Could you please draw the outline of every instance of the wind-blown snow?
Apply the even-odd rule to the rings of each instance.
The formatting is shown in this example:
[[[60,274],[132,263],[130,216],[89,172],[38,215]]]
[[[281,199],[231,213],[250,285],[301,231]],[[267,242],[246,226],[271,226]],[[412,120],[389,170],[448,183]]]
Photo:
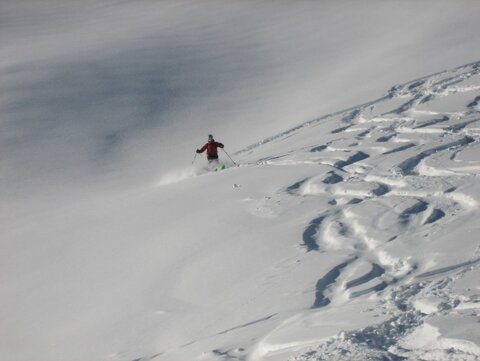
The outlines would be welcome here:
[[[166,173],[158,180],[157,185],[161,186],[179,182],[197,175],[200,174],[199,171],[195,167],[191,166],[192,167],[182,168],[184,169],[171,170]]]
[[[0,299],[0,360],[249,360],[473,360],[480,359],[478,334],[480,261],[479,226],[480,49],[477,1],[265,3],[241,2],[49,1],[2,1],[0,13],[0,108],[1,226]],[[207,133],[214,133],[239,166],[234,168],[224,151],[219,156],[228,169],[211,173],[203,156],[194,159],[194,150],[203,144]]]

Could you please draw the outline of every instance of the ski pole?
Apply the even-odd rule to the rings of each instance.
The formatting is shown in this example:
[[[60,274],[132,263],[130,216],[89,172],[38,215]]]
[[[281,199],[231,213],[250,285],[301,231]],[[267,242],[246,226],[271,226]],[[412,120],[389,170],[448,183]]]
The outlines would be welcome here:
[[[195,153],[194,157],[191,164],[193,165],[197,156],[197,153]]]
[[[233,163],[234,165],[238,166],[238,165],[230,156],[223,148],[222,149],[228,157]]]

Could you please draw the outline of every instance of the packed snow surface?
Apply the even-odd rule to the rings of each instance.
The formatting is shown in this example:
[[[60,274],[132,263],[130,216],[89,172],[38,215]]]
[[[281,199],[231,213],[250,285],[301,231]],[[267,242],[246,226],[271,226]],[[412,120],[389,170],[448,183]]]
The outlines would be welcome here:
[[[480,360],[480,206],[480,66],[478,50],[478,5],[474,2],[368,2],[373,8],[353,2],[319,2],[315,6],[262,3],[252,11],[248,2],[162,2],[93,1],[89,2],[51,1],[4,1],[0,6],[0,48],[5,55],[0,61],[1,232],[0,237],[0,360],[77,361],[157,361]],[[226,146],[219,159],[228,168],[221,170],[193,152],[212,131]]]

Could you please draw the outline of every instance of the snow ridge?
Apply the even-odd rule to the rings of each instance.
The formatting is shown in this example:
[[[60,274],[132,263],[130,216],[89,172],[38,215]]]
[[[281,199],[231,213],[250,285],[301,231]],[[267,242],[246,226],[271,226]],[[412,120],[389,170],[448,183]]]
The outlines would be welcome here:
[[[477,74],[480,66],[480,61],[472,63],[460,66],[456,68],[439,72],[399,85],[394,86],[388,91],[387,95],[371,101],[313,119],[275,135],[264,139],[256,143],[250,145],[236,152],[237,155],[246,153],[260,146],[285,137],[302,129],[313,125],[324,120],[338,116],[342,116],[342,121],[348,123],[363,111],[383,102],[397,98],[412,98],[393,111],[395,113],[401,113],[412,107],[418,102],[424,103],[433,99],[435,95],[433,93],[444,95],[449,92],[462,92],[479,90],[475,87],[454,87],[456,83],[469,78]],[[466,107],[471,108],[478,106],[478,96]],[[332,132],[337,133],[348,129],[350,125],[333,130]],[[381,118],[370,118],[368,122],[389,121]],[[447,76],[453,73],[458,75]],[[433,79],[439,79],[436,83]]]

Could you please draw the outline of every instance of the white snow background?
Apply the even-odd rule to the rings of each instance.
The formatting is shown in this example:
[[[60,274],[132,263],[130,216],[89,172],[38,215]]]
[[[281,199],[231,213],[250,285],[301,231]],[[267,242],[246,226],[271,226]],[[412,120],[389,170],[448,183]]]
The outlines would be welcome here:
[[[1,0],[0,9],[0,360],[76,361],[133,360],[476,360],[480,358],[479,288],[480,112],[480,3],[476,1],[119,1]],[[193,156],[211,132],[240,166],[213,173],[205,172],[205,158]],[[225,152],[220,153],[222,163],[232,165]]]

